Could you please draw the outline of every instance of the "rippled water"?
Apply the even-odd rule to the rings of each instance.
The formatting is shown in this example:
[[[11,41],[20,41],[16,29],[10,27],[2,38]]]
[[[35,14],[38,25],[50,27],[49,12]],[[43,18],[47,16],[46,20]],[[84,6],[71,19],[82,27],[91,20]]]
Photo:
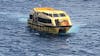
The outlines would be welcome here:
[[[42,0],[44,1],[38,0],[0,0],[0,56],[100,56],[100,1],[98,0],[60,0],[62,1],[54,0]],[[42,6],[47,6],[52,7],[66,11],[70,16],[72,21],[73,25],[72,29],[70,30],[68,35],[64,36],[57,36],[45,35],[41,35],[37,32],[33,31],[29,31],[29,29],[27,27],[27,23],[28,15],[30,11],[33,7],[36,7],[42,4]]]

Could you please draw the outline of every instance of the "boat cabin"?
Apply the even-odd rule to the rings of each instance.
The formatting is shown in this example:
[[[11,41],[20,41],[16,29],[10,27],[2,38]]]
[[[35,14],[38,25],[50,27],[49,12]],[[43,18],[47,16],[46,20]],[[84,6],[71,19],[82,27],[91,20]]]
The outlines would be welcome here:
[[[34,23],[40,25],[53,26],[68,26],[72,25],[70,21],[70,18],[69,17],[64,11],[58,10],[51,8],[43,7],[45,8],[34,8],[30,14],[30,18],[33,22]]]

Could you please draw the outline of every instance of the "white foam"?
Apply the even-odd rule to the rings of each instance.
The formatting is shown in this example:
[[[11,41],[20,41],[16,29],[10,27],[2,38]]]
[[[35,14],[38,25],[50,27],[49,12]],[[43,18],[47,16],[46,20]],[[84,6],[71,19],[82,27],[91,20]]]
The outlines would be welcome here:
[[[27,21],[27,17],[21,17],[17,19],[19,20],[18,21],[25,23],[24,22],[26,23]]]
[[[33,33],[36,35],[41,35],[38,33]]]
[[[80,27],[79,25],[73,25],[69,31],[67,32],[70,33],[77,33],[79,31]]]
[[[17,20],[21,22],[26,23],[28,18],[28,15],[20,13],[14,13],[9,15],[12,16],[10,17],[17,18]]]

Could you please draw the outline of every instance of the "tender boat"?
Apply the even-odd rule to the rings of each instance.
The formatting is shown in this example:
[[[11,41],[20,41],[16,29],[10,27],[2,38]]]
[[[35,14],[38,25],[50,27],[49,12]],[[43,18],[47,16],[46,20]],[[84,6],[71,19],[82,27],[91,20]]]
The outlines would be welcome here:
[[[54,8],[44,7],[40,7],[38,8],[33,8],[29,16],[28,22],[28,26],[32,29],[45,33],[58,34],[66,34],[72,26],[72,23],[69,16],[68,17],[68,13],[67,15],[64,11],[55,9]]]

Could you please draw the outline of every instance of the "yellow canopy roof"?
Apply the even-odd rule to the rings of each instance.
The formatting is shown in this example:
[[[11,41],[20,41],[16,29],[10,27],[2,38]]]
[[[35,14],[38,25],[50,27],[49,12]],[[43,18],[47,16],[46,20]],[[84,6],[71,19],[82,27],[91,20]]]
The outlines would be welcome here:
[[[54,8],[42,7],[43,8],[40,7],[38,8],[33,8],[33,10],[37,12],[41,12],[52,13],[64,13],[64,11],[54,9]]]

